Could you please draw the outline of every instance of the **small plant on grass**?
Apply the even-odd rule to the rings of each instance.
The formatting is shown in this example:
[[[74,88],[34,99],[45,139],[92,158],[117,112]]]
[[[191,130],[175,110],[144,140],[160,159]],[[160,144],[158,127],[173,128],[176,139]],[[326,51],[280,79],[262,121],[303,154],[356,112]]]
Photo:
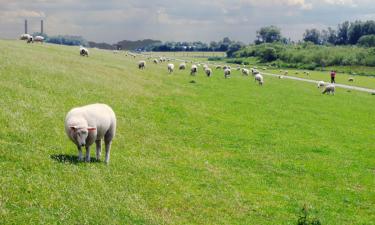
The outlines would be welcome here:
[[[301,211],[302,214],[299,217],[297,223],[297,225],[321,225],[321,223],[319,219],[311,216],[309,210],[306,205],[304,205]]]

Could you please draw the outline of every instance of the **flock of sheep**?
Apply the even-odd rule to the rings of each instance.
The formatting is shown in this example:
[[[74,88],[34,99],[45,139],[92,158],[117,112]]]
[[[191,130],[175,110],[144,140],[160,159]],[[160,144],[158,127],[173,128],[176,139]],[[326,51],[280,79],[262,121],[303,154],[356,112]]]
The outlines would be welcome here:
[[[28,34],[23,34],[20,36],[20,40],[25,40],[28,42],[26,43],[31,43],[38,42],[43,43],[44,41],[44,37],[42,36],[37,36],[33,37],[32,35]]]
[[[114,112],[108,105],[102,104],[95,104],[74,108],[69,111],[65,119],[65,131],[70,140],[77,146],[78,152],[78,159],[83,162],[82,148],[86,149],[85,161],[90,162],[90,147],[95,141],[96,145],[96,159],[100,161],[101,153],[101,143],[104,138],[105,146],[105,163],[109,164],[111,144],[116,132],[116,117]],[[254,81],[260,85],[264,85],[264,78],[257,69],[256,67],[250,69],[246,68],[237,67],[236,70],[241,71],[242,75],[247,76],[251,74],[254,76]],[[213,74],[213,70],[206,64],[197,63],[191,62],[190,75],[196,76],[200,67],[202,67],[207,77],[211,77]],[[175,65],[170,62],[175,59],[168,59],[164,57],[160,57],[159,59],[147,58],[156,64],[168,62],[167,69],[169,74],[174,73]],[[335,86],[332,84],[327,84],[322,81],[318,81],[318,88],[325,87],[323,94],[335,93]],[[232,69],[231,66],[225,65],[226,66],[216,65],[214,69],[218,70],[222,69],[224,73],[224,78],[226,79],[230,78]],[[26,34],[21,36],[21,40],[27,40],[28,43],[35,41],[43,42],[44,38],[38,36],[34,38],[30,35]],[[81,56],[89,56],[89,50],[80,45],[79,52]],[[142,70],[146,68],[146,60],[142,60],[138,62],[138,68]],[[187,61],[182,61],[179,66],[179,70],[186,70],[187,66]],[[136,59],[136,55],[132,53],[125,54]],[[286,71],[284,75],[288,75]],[[279,76],[280,80],[283,76]]]
[[[213,71],[209,66],[208,64],[198,63],[191,62],[190,73],[190,75],[195,76],[198,72],[199,68],[202,67],[204,72],[207,77],[211,77],[213,75]],[[263,85],[264,83],[264,79],[257,69],[253,68],[249,69],[245,68],[237,67],[237,70],[241,70],[241,71],[244,76],[249,76],[251,73],[254,77],[254,80],[260,84],[258,85]],[[156,58],[152,59],[149,57],[147,58],[155,64],[163,63],[164,62],[168,62],[167,66],[167,70],[169,74],[173,73],[175,68],[175,65],[170,61],[178,61],[175,59],[168,59],[164,57],[159,57],[157,60]],[[215,68],[217,70],[222,69],[224,74],[224,78],[227,79],[231,77],[232,69],[230,66],[224,65],[226,66],[216,65]],[[179,60],[179,61],[183,61],[179,64],[179,70],[186,70],[188,61]],[[146,64],[147,64],[146,60],[142,60],[138,62],[138,68],[142,70],[146,68]],[[126,54],[133,57],[134,57],[134,55]]]

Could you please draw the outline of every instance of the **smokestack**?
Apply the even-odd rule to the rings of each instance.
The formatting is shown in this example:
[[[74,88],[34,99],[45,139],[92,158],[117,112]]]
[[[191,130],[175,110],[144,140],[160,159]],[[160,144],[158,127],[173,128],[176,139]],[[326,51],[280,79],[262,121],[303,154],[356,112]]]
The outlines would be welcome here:
[[[26,19],[24,25],[25,30],[25,34],[29,33],[28,32],[28,24]]]
[[[41,20],[41,34],[43,34],[43,20]]]

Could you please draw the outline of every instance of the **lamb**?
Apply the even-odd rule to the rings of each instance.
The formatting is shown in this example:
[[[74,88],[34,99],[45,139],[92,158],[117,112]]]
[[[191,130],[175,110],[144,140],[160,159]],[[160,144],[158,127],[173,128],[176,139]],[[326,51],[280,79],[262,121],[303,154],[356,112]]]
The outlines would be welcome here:
[[[212,73],[212,69],[211,69],[207,67],[205,70],[205,72],[207,76],[207,77],[211,77]]]
[[[250,72],[248,69],[244,68],[242,68],[242,74],[245,76],[249,76]]]
[[[82,46],[80,46],[80,55],[83,56],[87,56],[88,58],[89,54],[89,51],[85,48]]]
[[[349,77],[351,78],[348,78],[349,83],[350,82],[354,82],[354,78],[353,77]]]
[[[198,71],[198,67],[196,65],[192,65],[191,67],[191,71],[190,75],[191,75],[195,76]]]
[[[186,68],[186,64],[185,63],[181,63],[179,66],[179,70],[185,70]]]
[[[78,149],[78,157],[79,161],[83,161],[82,151],[82,147],[86,147],[86,161],[89,162],[90,160],[90,147],[95,141],[96,145],[96,159],[100,161],[101,151],[101,140],[104,139],[106,152],[105,155],[105,163],[109,163],[110,158],[110,154],[111,144],[116,132],[116,118],[115,114],[111,108],[107,105],[103,104],[93,104],[86,106],[75,108],[69,111],[65,119],[65,130],[67,135],[73,143],[75,143]]]
[[[323,81],[319,81],[317,84],[318,88],[323,87],[325,86],[325,82]]]
[[[335,85],[333,84],[328,84],[325,88],[323,92],[321,93],[323,94],[327,94],[325,93],[330,94],[336,95],[335,94]]]
[[[143,70],[143,68],[144,70],[146,66],[146,62],[142,60],[143,61],[139,61],[138,66],[138,68]]]
[[[227,78],[225,79],[230,78],[231,73],[231,69],[228,68],[224,70],[224,77]]]
[[[171,73],[174,71],[174,64],[170,63],[169,65],[168,63],[168,72]]]
[[[259,85],[263,85],[264,81],[263,76],[262,75],[258,73],[258,74],[255,75],[255,81],[258,81],[259,83]]]
[[[43,43],[44,41],[44,37],[42,36],[36,36],[34,39],[35,42],[38,42]]]

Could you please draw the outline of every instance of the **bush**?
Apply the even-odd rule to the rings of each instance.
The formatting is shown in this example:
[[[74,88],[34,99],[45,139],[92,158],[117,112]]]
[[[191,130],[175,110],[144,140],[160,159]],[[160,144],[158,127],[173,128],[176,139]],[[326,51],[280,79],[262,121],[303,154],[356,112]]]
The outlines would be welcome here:
[[[366,47],[375,47],[375,35],[367,35],[363,36],[359,39],[358,44],[359,46]]]

